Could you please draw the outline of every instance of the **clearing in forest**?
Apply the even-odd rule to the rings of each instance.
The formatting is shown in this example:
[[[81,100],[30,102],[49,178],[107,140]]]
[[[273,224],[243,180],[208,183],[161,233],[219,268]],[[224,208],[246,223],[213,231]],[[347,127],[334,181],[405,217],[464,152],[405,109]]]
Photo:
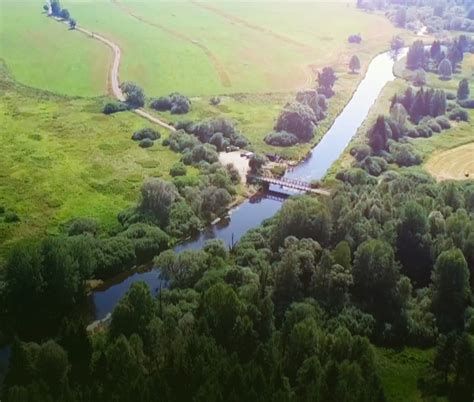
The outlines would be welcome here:
[[[432,155],[425,165],[425,168],[438,180],[447,180],[452,179],[459,180],[470,179],[474,178],[474,142]]]

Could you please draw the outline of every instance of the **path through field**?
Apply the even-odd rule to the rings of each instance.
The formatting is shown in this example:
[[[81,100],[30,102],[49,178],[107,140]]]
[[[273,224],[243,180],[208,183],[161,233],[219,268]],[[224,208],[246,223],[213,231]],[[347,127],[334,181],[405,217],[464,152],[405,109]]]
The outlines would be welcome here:
[[[439,181],[446,180],[461,180],[472,179],[474,176],[474,143],[470,143],[446,151],[435,154],[428,160],[425,166],[428,171]]]
[[[120,101],[124,101],[125,97],[120,87],[119,73],[121,58],[121,51],[118,45],[110,40],[96,33],[90,31],[77,25],[75,29],[82,33],[107,45],[113,52],[113,62],[109,73],[110,77],[109,86],[113,96],[115,97]],[[142,109],[132,109],[133,112],[142,117],[171,131],[176,131],[176,129],[162,120],[150,114]],[[53,17],[56,21],[64,23],[68,25],[67,21]]]

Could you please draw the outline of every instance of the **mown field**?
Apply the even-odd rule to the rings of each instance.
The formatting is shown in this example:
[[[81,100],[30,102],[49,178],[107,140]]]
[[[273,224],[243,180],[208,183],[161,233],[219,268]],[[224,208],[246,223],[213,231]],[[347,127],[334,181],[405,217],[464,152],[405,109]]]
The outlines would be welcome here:
[[[0,59],[4,60],[17,80],[26,85],[55,92],[60,94],[84,96],[104,95],[107,91],[107,73],[111,59],[111,54],[99,43],[86,37],[78,32],[68,30],[66,26],[49,19],[45,15],[42,10],[43,3],[39,1],[28,0],[22,1],[0,0]]]
[[[149,124],[129,111],[112,116],[105,116],[100,111],[104,98],[84,99],[61,96],[22,86],[9,79],[4,68],[0,74],[0,113],[2,130],[0,136],[0,206],[19,215],[20,223],[3,223],[0,217],[0,255],[11,244],[21,238],[33,237],[49,232],[55,232],[62,223],[74,217],[94,217],[107,226],[114,226],[117,213],[137,200],[140,187],[145,179],[150,176],[167,178],[170,167],[181,157],[158,142],[151,148],[143,149],[130,139],[133,131]],[[165,130],[160,131],[166,137]]]
[[[100,0],[93,3],[75,0],[63,2],[83,25],[112,37],[122,48],[124,56],[121,78],[125,80],[134,80],[143,86],[149,95],[161,95],[180,90],[189,96],[248,92],[257,93],[281,91],[289,91],[308,86],[312,77],[312,64],[315,68],[331,65],[343,70],[353,52],[359,54],[364,65],[376,52],[385,49],[395,30],[383,16],[366,14],[356,10],[354,5],[336,2],[321,3],[295,2],[227,2],[164,1]],[[364,40],[361,45],[350,45],[346,39],[352,33],[361,33]]]

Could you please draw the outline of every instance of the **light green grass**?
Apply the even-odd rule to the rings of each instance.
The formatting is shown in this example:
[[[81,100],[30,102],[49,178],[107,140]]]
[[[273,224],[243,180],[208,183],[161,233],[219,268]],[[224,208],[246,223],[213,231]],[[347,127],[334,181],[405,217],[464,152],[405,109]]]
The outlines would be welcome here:
[[[352,5],[333,3],[230,2],[206,3],[224,12],[250,22],[251,27],[230,20],[193,2],[141,1],[120,0],[118,4],[109,0],[99,0],[92,3],[79,0],[64,0],[64,5],[69,8],[81,24],[114,39],[123,49],[123,64],[120,75],[123,80],[134,80],[144,87],[148,95],[162,95],[176,90],[192,96],[249,92],[256,93],[294,90],[309,85],[313,75],[310,66],[319,67],[333,64],[339,71],[345,71],[350,57],[354,53],[360,54],[363,66],[378,52],[386,48],[391,37],[396,31],[383,16],[366,14],[359,11]],[[365,37],[362,45],[351,45],[347,43],[348,35],[359,32]],[[214,58],[229,77],[230,85],[226,86],[220,79]],[[203,50],[203,46],[211,53],[212,57]]]
[[[79,32],[68,30],[68,27],[49,18],[42,12],[43,2],[28,0],[22,1],[0,0],[0,59],[4,60],[18,81],[27,85],[56,92],[62,94],[86,96],[95,96],[107,93],[107,71],[112,56],[106,47],[98,42],[88,38]]]
[[[152,148],[143,149],[130,139],[134,130],[149,125],[146,121],[130,112],[125,112],[111,116],[104,116],[100,111],[104,99],[86,99],[63,97],[24,87],[6,79],[3,70],[0,79],[0,155],[0,205],[19,214],[22,222],[14,224],[0,224],[0,253],[18,239],[55,232],[60,224],[74,217],[88,216],[96,218],[107,226],[115,224],[117,213],[138,200],[140,186],[147,177],[158,176],[168,178],[169,168],[181,157],[157,141]],[[192,168],[189,174],[197,174]],[[165,137],[166,130],[160,130]]]
[[[378,373],[381,378],[386,397],[388,402],[420,402],[425,401],[416,383],[429,367],[432,363],[434,352],[433,350],[424,350],[413,348],[405,348],[400,351],[382,348],[375,348],[376,364]],[[445,401],[445,398],[429,399],[434,402],[440,402]]]

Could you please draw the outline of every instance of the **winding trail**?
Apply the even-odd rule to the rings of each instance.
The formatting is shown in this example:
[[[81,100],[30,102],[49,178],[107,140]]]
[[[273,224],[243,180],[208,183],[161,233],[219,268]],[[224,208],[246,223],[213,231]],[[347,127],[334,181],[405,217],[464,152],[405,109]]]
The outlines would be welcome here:
[[[100,41],[109,47],[113,52],[113,61],[109,73],[108,86],[112,95],[120,101],[124,101],[125,97],[120,87],[119,74],[121,58],[122,53],[120,48],[117,44],[101,35],[88,30],[78,25],[77,25],[75,29],[93,39]],[[143,109],[132,109],[132,112],[146,119],[151,122],[159,125],[171,131],[176,131],[175,128],[164,121],[152,115]],[[50,15],[55,20],[68,26],[68,22]]]
[[[218,75],[221,84],[225,87],[231,87],[231,80],[229,75],[223,64],[215,54],[204,44],[186,35],[179,31],[170,28],[158,23],[150,21],[139,15],[129,7],[116,0],[111,0],[114,5],[115,5],[128,15],[133,18],[145,24],[161,30],[169,35],[188,43],[201,49],[211,62]]]

